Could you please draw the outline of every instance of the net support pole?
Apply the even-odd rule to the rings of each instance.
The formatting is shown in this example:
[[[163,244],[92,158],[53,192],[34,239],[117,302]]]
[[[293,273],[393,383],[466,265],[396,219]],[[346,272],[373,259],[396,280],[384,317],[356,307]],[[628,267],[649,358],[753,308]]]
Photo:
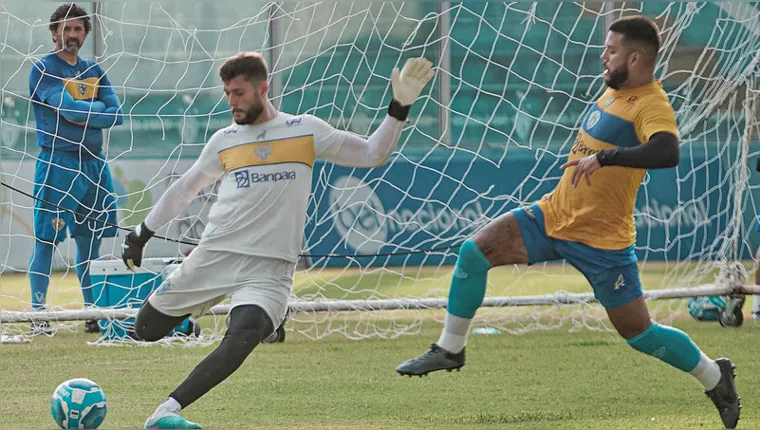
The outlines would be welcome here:
[[[103,16],[105,8],[105,2],[93,2],[93,9],[94,15],[92,21],[92,35],[93,57],[95,61],[99,62],[104,53],[104,30],[101,17]]]
[[[269,71],[271,80],[270,83],[270,99],[277,110],[281,109],[283,89],[282,78],[282,73],[275,73],[280,67],[280,63],[282,59],[282,42],[283,38],[282,31],[282,24],[279,19],[281,6],[273,2],[270,7],[270,15],[268,20],[270,41]]]
[[[615,21],[616,17],[613,12],[615,9],[615,2],[604,2],[603,9],[604,18],[603,21],[604,28],[602,30],[602,40],[604,40],[606,36],[607,30],[611,25]]]
[[[439,14],[438,31],[439,70],[443,71],[435,76],[438,81],[439,95],[439,138],[441,143],[447,146],[451,145],[450,110],[449,106],[450,102],[451,60],[449,38],[451,24],[450,19],[450,2],[439,2],[438,7]]]

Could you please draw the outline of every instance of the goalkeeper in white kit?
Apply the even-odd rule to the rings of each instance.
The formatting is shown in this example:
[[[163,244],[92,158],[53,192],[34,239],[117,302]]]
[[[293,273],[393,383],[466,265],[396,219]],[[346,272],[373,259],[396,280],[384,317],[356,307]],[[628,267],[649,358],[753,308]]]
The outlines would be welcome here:
[[[189,315],[199,315],[226,298],[231,299],[228,329],[217,349],[204,359],[144,424],[149,429],[202,428],[179,415],[180,410],[187,407],[233,373],[260,342],[273,333],[285,316],[295,268],[303,238],[313,165],[317,157],[348,167],[371,167],[383,165],[395,148],[411,106],[433,75],[432,64],[424,58],[409,59],[400,71],[394,68],[391,79],[393,97],[384,121],[368,139],[335,128],[311,115],[294,116],[278,111],[268,99],[268,70],[264,58],[259,53],[245,52],[230,58],[220,67],[220,75],[235,122],[213,135],[192,167],[165,192],[143,223],[127,236],[122,246],[124,262],[132,269],[141,264],[144,247],[155,231],[174,219],[202,189],[222,178],[217,201],[211,209],[208,222],[198,246],[145,302],[136,317],[135,334],[142,341],[160,340]]]

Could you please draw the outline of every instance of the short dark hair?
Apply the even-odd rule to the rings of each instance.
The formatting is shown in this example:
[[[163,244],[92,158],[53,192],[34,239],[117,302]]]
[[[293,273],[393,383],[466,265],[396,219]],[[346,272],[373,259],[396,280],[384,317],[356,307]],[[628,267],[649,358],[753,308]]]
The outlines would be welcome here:
[[[268,70],[266,61],[262,55],[257,52],[242,52],[227,59],[220,68],[220,76],[223,82],[228,82],[238,76],[242,75],[247,81],[251,82],[264,81],[268,79]]]
[[[660,50],[661,40],[660,32],[659,28],[655,22],[649,18],[642,16],[629,16],[618,19],[611,24],[609,30],[623,35],[624,42],[631,42],[644,47],[645,54],[649,55],[653,63],[655,62]]]
[[[63,21],[69,19],[82,19],[86,33],[88,33],[92,30],[91,20],[87,12],[81,7],[74,3],[65,3],[57,8],[50,17],[49,30],[54,33],[58,31],[58,25]]]

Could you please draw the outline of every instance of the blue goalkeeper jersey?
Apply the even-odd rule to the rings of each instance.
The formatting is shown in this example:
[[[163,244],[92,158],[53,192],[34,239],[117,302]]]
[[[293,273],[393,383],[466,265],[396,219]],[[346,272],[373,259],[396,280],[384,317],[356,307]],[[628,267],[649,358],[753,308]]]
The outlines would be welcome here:
[[[76,65],[71,65],[52,52],[33,64],[29,78],[29,88],[37,126],[37,142],[43,149],[51,151],[80,152],[80,146],[85,146],[93,155],[102,151],[103,137],[102,128],[114,125],[115,120],[104,126],[96,120],[97,113],[78,112],[75,114],[84,116],[83,125],[77,124],[63,117],[61,112],[66,102],[71,100],[64,92],[71,96],[74,101],[103,101],[109,99],[113,100],[117,97],[103,69],[95,61],[79,57]]]

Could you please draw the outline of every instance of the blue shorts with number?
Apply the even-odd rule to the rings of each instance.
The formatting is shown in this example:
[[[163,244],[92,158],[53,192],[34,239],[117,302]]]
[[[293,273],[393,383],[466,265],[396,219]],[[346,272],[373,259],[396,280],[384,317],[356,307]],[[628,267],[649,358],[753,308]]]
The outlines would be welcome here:
[[[68,234],[73,237],[93,237],[100,238],[116,236],[118,230],[105,224],[117,225],[117,197],[115,193],[109,168],[100,154],[97,158],[80,158],[79,154],[70,154],[63,152],[42,151],[36,164],[34,180],[34,192],[35,198],[34,221],[35,237],[41,240],[57,243],[65,239]]]
[[[586,277],[593,289],[595,298],[606,308],[616,308],[629,303],[643,294],[637,264],[637,259],[633,246],[620,250],[607,250],[595,248],[576,242],[552,238],[547,235],[544,222],[544,216],[538,204],[527,208],[514,210],[513,212],[518,222],[529,260],[529,264],[565,259]]]

